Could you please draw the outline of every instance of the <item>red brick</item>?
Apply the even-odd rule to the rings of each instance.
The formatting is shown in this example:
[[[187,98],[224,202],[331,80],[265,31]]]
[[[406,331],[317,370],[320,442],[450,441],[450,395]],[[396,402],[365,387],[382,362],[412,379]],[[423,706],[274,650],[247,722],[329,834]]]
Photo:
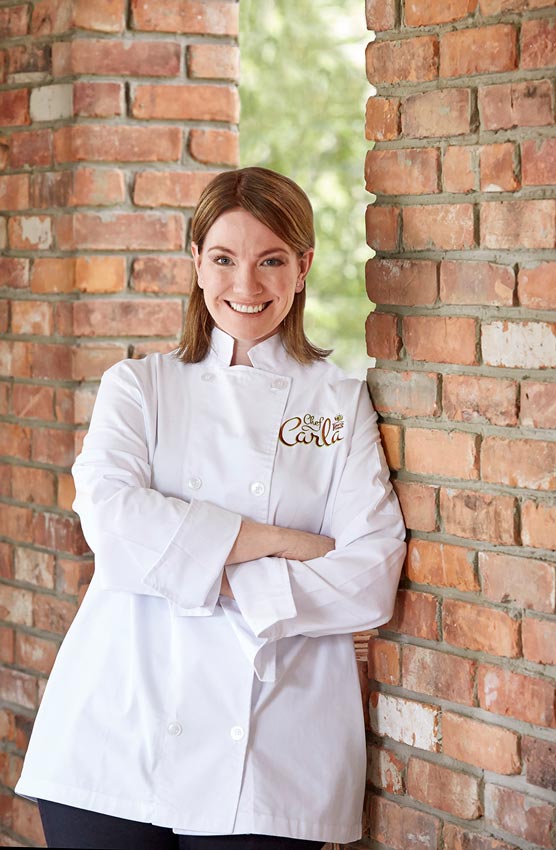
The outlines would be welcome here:
[[[516,83],[507,83],[481,87],[478,92],[478,101],[482,127],[486,130],[508,129],[515,126],[520,127],[552,124],[554,120],[554,108],[551,81],[545,80]]]
[[[47,73],[50,71],[50,51],[49,46],[32,43],[18,45],[8,49],[7,53],[8,57],[8,82],[18,82],[18,74],[28,75],[26,74]]]
[[[122,291],[126,285],[126,261],[124,257],[110,256],[96,256],[77,257],[75,261],[75,288],[81,291],[97,293]]]
[[[0,626],[0,659],[3,664],[9,665],[14,663],[14,658],[15,634],[14,629],[9,628],[4,626]]]
[[[50,335],[53,330],[53,318],[52,305],[44,302],[19,300],[12,302],[12,332],[16,334],[27,334]]]
[[[173,161],[179,160],[182,148],[182,130],[178,127],[111,126],[109,134],[105,125],[83,124],[61,128],[55,131],[54,146],[56,161],[62,163],[91,160],[96,161],[146,162]]]
[[[368,371],[368,380],[374,405],[381,414],[392,413],[400,415],[423,416],[436,416],[439,412],[437,401],[437,377],[435,373],[413,372],[400,372],[375,368]]]
[[[190,131],[189,138],[189,153],[193,159],[204,164],[239,165],[239,133],[234,130],[207,129],[195,128]]]
[[[13,579],[14,575],[13,563],[14,547],[10,544],[3,542],[0,545],[0,577],[3,579]],[[1,723],[2,715],[0,710],[0,725]]]
[[[28,626],[32,625],[32,605],[33,595],[31,591],[25,589],[4,585],[0,587],[0,614],[2,619],[15,624]]]
[[[192,44],[187,49],[187,69],[189,78],[223,79],[237,82],[239,78],[239,48],[232,44]]]
[[[33,514],[30,509],[4,504],[0,513],[0,532],[3,536],[8,537],[21,542],[27,542],[32,543],[33,527]]]
[[[403,761],[390,751],[377,746],[373,746],[368,749],[368,762],[369,766],[368,775],[368,779],[376,788],[383,789],[392,794],[403,794],[405,789],[404,776],[405,765]]]
[[[396,139],[400,134],[400,98],[390,97],[391,98],[374,96],[368,98],[366,106],[365,135],[368,140],[376,140],[380,141]]]
[[[468,763],[476,767],[503,775],[519,774],[521,770],[519,754],[519,738],[516,733],[507,729],[453,713],[444,710],[442,722],[443,753],[451,758]]]
[[[454,431],[420,428],[407,428],[405,432],[405,466],[408,471],[417,474],[459,478],[469,480],[473,480],[479,477],[478,439],[476,435]]]
[[[366,21],[368,29],[376,31],[382,31],[394,28],[396,21],[395,0],[365,0]]]
[[[527,781],[532,784],[545,788],[556,791],[556,743],[524,736],[522,742],[523,757]]]
[[[14,126],[27,125],[31,123],[29,111],[29,89],[14,89],[10,90],[0,91],[0,126]]]
[[[32,458],[37,461],[43,463],[69,467],[75,458],[74,435],[72,431],[41,427],[40,429],[34,428],[32,435]]]
[[[424,82],[438,79],[438,42],[436,36],[421,36],[397,41],[379,41],[371,43],[367,46],[366,55],[367,77],[372,84]]]
[[[475,174],[477,147],[471,146],[461,146],[449,145],[444,152],[442,169],[443,185],[444,191],[467,193],[473,191],[478,187]]]
[[[556,309],[556,287],[554,283],[556,274],[556,262],[538,263],[531,267],[520,266],[518,274],[518,292],[519,302],[522,306],[532,309]]]
[[[556,506],[540,502],[538,503],[530,500],[524,502],[522,509],[522,532],[523,544],[537,548],[556,549]]]
[[[401,340],[397,329],[398,319],[397,315],[382,313],[374,311],[367,317],[365,327],[367,352],[370,357],[374,357],[380,360],[397,360],[399,357],[399,352],[401,348]]]
[[[516,604],[520,607],[553,614],[556,606],[556,571],[554,565],[539,560],[511,556],[506,554],[482,551],[479,555],[479,565],[483,594],[486,598],[496,602]]]
[[[479,584],[475,574],[474,561],[474,551],[468,548],[413,538],[409,543],[406,571],[408,578],[415,583],[455,588],[464,591],[475,591],[479,589]]]
[[[9,457],[18,457],[24,459],[30,459],[30,429],[15,423],[0,422],[0,454]]]
[[[228,35],[232,36],[238,34],[238,6],[234,3],[213,1],[209,3],[191,1],[184,4],[182,0],[165,0],[163,5],[151,3],[147,0],[132,0],[133,28],[138,30],[209,35]]]
[[[190,290],[192,271],[192,262],[188,257],[160,256],[147,256],[138,258],[133,261],[131,281],[131,287],[137,291],[144,292],[179,293],[187,294]]]
[[[180,332],[182,320],[182,310],[181,303],[177,301],[168,301],[158,302],[150,300],[131,299],[127,301],[99,300],[77,302],[73,305],[75,334],[81,336],[122,336],[152,335],[169,336],[175,335]]]
[[[32,672],[37,672],[45,675],[49,674],[53,665],[57,652],[58,644],[53,641],[37,637],[33,635],[18,633],[16,637],[16,654],[17,664]]]
[[[442,488],[440,494],[440,509],[445,532],[456,536],[506,545],[512,545],[518,542],[515,524],[515,516],[516,500],[509,496],[500,496],[477,491]]]
[[[14,703],[28,709],[36,709],[38,704],[37,695],[37,683],[35,677],[31,676],[27,674],[6,668],[0,669],[0,698],[8,702]]]
[[[473,820],[478,818],[481,814],[478,780],[473,777],[424,760],[411,757],[408,762],[407,783],[407,791],[410,796],[431,807],[445,811],[459,818]]]
[[[457,89],[453,88],[422,93],[407,97],[402,104],[401,119],[403,136],[423,138],[454,136],[470,133],[471,101],[471,94],[469,89]]]
[[[66,633],[76,613],[76,607],[74,603],[59,599],[52,595],[36,594],[34,602],[34,624],[36,628],[62,635]]]
[[[0,340],[0,374],[9,377],[29,377],[31,373],[31,347],[29,343],[5,341]]]
[[[32,14],[31,25],[31,33],[35,35],[46,35],[64,32],[70,29],[72,21],[72,0],[40,0],[34,6]]]
[[[0,37],[5,38],[9,38],[26,35],[28,31],[30,6],[27,4],[23,4],[0,9]]]
[[[126,197],[125,177],[122,171],[118,169],[77,168],[73,173],[73,189],[69,201],[71,206],[95,206],[112,205],[124,202]]]
[[[520,420],[522,425],[539,428],[556,428],[556,384],[539,382],[526,380],[521,383],[521,403]]]
[[[521,32],[521,68],[528,69],[533,69],[545,67],[553,67],[556,63],[556,24],[554,20],[541,18],[523,21]]]
[[[487,323],[483,324],[481,335],[481,345],[484,362],[488,365],[522,368],[544,368],[556,366],[556,324],[537,321],[513,322],[504,321]]]
[[[29,281],[29,260],[27,259],[0,257],[0,278],[3,287],[16,288],[27,288]]]
[[[90,582],[92,578],[94,570],[93,563],[90,561],[85,562],[81,561],[74,561],[58,559],[57,568],[57,588],[59,592],[77,596],[82,587],[87,586]]]
[[[522,628],[523,654],[526,659],[535,663],[550,665],[556,665],[556,623],[552,620],[544,620],[530,617],[526,617],[523,621]]]
[[[51,554],[20,546],[16,549],[15,556],[15,580],[43,588],[54,589],[54,577],[55,557]]]
[[[77,213],[72,217],[60,216],[57,222],[57,235],[59,247],[63,250],[85,249],[104,250],[183,250],[185,239],[184,219],[180,214],[146,213],[118,213],[101,214],[87,213]],[[67,232],[68,217],[71,224],[71,232]]]
[[[58,172],[38,172],[33,175],[31,185],[31,206],[35,208],[40,208],[44,209],[49,208],[63,207],[69,204],[72,189],[73,179],[72,171],[66,170]]]
[[[520,182],[517,176],[517,165],[515,157],[515,145],[509,142],[485,145],[480,148],[480,187],[483,192],[513,192],[520,188]]]
[[[438,608],[438,599],[435,595],[411,590],[400,590],[397,595],[395,608],[392,619],[382,627],[386,630],[429,640],[438,640],[437,612]]]
[[[371,637],[368,644],[368,672],[371,679],[393,685],[401,685],[400,663],[401,653],[400,645],[394,642],[375,637]]]
[[[55,501],[55,478],[52,472],[43,469],[39,469],[32,467],[14,467],[12,478],[13,499],[14,498],[21,502],[25,502],[31,504],[40,504],[48,506],[52,505]]]
[[[128,76],[155,76],[174,77],[178,75],[180,70],[180,46],[177,42],[157,41],[126,41],[99,39],[78,39],[71,43],[68,73],[77,74],[86,74]]]
[[[28,251],[47,249],[52,246],[52,237],[51,218],[48,216],[13,216],[9,219],[8,226],[8,232],[9,244],[12,249]]]
[[[408,356],[416,360],[443,363],[456,363],[466,365],[473,365],[477,363],[476,344],[476,324],[473,318],[460,317],[406,316],[403,321],[404,341]]]
[[[424,148],[417,149],[385,150],[372,150],[367,152],[365,164],[365,177],[367,190],[379,194],[391,194],[395,195],[412,194],[426,194],[438,192],[439,156],[438,149]]]
[[[414,809],[406,805],[400,805],[383,797],[378,797],[373,795],[370,799],[370,835],[371,839],[387,846],[393,850],[437,850],[439,838],[440,822],[437,817]]]
[[[447,0],[441,3],[424,0],[407,0],[405,7],[405,22],[407,26],[416,27],[446,23],[459,20],[472,14],[477,6],[477,0]]]
[[[542,490],[556,490],[556,443],[537,440],[513,440],[490,436],[485,438],[482,445],[481,462],[481,472],[483,480],[510,486]]]
[[[97,0],[93,3],[88,0],[74,0],[73,7],[73,22],[74,26],[81,29],[112,33],[121,33],[125,28],[126,0]]]
[[[547,6],[552,6],[552,0],[480,0],[480,10],[483,15],[497,15],[504,12],[511,11],[524,11],[530,9],[541,8]]]
[[[523,181],[524,186],[553,185],[556,181],[556,139],[531,139],[523,141],[521,145],[521,154]]]
[[[437,530],[436,505],[436,498],[437,488],[428,485],[412,482],[396,481],[394,486],[399,499],[406,526],[411,529],[423,531],[433,531]]]
[[[512,618],[509,614],[491,607],[487,607],[452,599],[445,599],[443,606],[443,633],[445,641],[458,647],[505,657],[518,657],[520,653],[519,638],[519,621]]]
[[[176,172],[144,171],[136,174],[133,198],[136,206],[158,207],[162,206],[185,207],[195,207],[201,193],[211,180],[216,176],[215,172],[204,171],[190,172]]]
[[[165,85],[150,84],[135,86],[131,110],[132,117],[140,119],[159,119],[217,121],[237,123],[239,119],[239,99],[237,89],[230,86],[204,84],[192,85]]]
[[[443,261],[440,266],[440,296],[443,303],[456,304],[489,304],[497,306],[512,306],[515,286],[515,274],[512,267],[485,262],[475,261],[464,262],[460,261]]]
[[[366,236],[367,244],[378,251],[389,251],[397,249],[399,240],[399,231],[400,213],[398,208],[394,207],[384,207],[373,204],[366,207]]]
[[[6,211],[11,210],[21,210],[29,207],[29,176],[22,174],[0,176],[0,208]]]
[[[404,247],[408,250],[426,250],[430,249],[453,250],[462,250],[473,247],[475,242],[474,233],[473,204],[435,204],[434,205],[405,207],[402,212],[403,217]]]
[[[468,705],[473,705],[473,694],[475,665],[474,661],[445,653],[407,644],[403,649],[402,686],[408,690]]]
[[[58,483],[56,504],[63,510],[71,510],[76,495],[76,491],[73,479],[70,473],[60,473],[58,476]]]
[[[477,27],[444,33],[440,45],[440,77],[466,76],[477,74],[489,74],[514,70],[517,65],[517,29],[511,24],[498,24],[491,26]]]
[[[72,378],[77,381],[90,380],[98,380],[108,368],[128,356],[126,345],[115,343],[96,343],[94,344],[80,344],[72,353]]]
[[[515,249],[516,244],[522,249],[553,248],[556,242],[556,202],[552,200],[527,200],[523,201],[481,203],[480,215],[481,247],[497,249]]]
[[[74,115],[93,118],[105,118],[119,116],[123,111],[123,84],[110,82],[86,82],[80,81],[74,83],[73,92]]]
[[[402,464],[401,459],[401,444],[402,428],[397,425],[379,423],[379,430],[383,448],[388,465],[390,469],[400,469]]]
[[[493,713],[514,718],[543,727],[554,727],[556,722],[555,709],[556,688],[553,681],[517,673],[496,666],[480,665],[478,676],[478,691],[480,707]]]
[[[74,276],[75,258],[36,258],[34,261],[31,276],[31,290],[36,293],[49,292],[70,292],[74,287]]]
[[[537,847],[548,848],[552,847],[551,826],[554,807],[551,803],[533,798],[513,789],[487,784],[485,788],[485,817],[487,822],[506,832],[532,842]]]
[[[53,162],[52,141],[52,131],[51,129],[18,132],[10,135],[10,146],[9,161],[10,167],[16,169],[24,167],[48,166]]]

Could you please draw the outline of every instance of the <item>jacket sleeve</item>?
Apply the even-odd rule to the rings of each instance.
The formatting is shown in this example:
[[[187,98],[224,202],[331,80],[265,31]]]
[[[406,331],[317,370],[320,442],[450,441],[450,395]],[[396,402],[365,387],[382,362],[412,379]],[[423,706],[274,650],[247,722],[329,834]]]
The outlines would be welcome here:
[[[156,390],[142,385],[137,376],[137,365],[122,361],[103,375],[83,449],[72,467],[76,490],[73,508],[79,514],[85,539],[95,555],[95,579],[103,589],[166,597],[189,615],[211,615],[217,600],[225,561],[239,532],[241,516],[202,500],[187,502],[179,498],[164,495],[151,487],[151,461],[148,444],[153,444],[156,425]]]
[[[336,548],[325,556],[304,562],[277,558],[262,558],[258,562],[225,567],[239,609],[256,637],[274,640],[299,634],[312,637],[361,631],[377,627],[391,618],[405,551],[405,529],[397,499],[391,484],[377,426],[377,418],[364,383],[361,389],[350,450],[336,491],[329,496],[333,501],[329,522],[323,532],[336,539]]]

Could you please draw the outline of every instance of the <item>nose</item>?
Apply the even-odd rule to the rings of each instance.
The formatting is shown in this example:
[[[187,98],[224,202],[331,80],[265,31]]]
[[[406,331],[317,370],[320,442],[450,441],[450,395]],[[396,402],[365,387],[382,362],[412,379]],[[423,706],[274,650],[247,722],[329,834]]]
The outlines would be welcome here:
[[[247,264],[239,264],[234,274],[233,289],[236,294],[248,297],[252,297],[259,294],[264,290],[258,277],[256,269]]]

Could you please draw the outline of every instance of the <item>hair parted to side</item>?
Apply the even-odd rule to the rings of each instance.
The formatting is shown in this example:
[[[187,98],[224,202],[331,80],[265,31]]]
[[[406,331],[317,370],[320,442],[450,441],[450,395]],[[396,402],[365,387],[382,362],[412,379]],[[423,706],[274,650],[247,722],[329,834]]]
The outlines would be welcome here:
[[[274,171],[260,167],[249,167],[219,174],[210,182],[201,195],[193,216],[191,228],[191,240],[202,250],[206,235],[219,216],[232,209],[243,208],[264,224],[300,255],[314,247],[315,241],[312,207],[306,194],[294,181]],[[197,282],[197,275],[194,269],[192,287],[182,336],[176,356],[186,363],[199,362],[205,358],[210,348],[210,340],[214,322],[206,306],[203,293]],[[289,354],[302,364],[325,358],[331,352],[314,346],[307,338],[302,325],[306,294],[304,289],[295,295],[293,304],[280,329],[283,344]]]

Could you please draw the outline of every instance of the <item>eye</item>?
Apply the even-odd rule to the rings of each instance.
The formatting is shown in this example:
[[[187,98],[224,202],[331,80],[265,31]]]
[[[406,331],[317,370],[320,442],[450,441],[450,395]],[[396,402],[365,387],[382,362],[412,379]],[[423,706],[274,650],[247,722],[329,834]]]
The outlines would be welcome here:
[[[218,265],[225,266],[231,265],[232,261],[230,257],[223,255],[219,256],[217,256],[213,258],[213,262]]]
[[[273,267],[281,266],[284,264],[282,260],[280,258],[276,257],[269,257],[264,260],[262,264],[265,265]]]

